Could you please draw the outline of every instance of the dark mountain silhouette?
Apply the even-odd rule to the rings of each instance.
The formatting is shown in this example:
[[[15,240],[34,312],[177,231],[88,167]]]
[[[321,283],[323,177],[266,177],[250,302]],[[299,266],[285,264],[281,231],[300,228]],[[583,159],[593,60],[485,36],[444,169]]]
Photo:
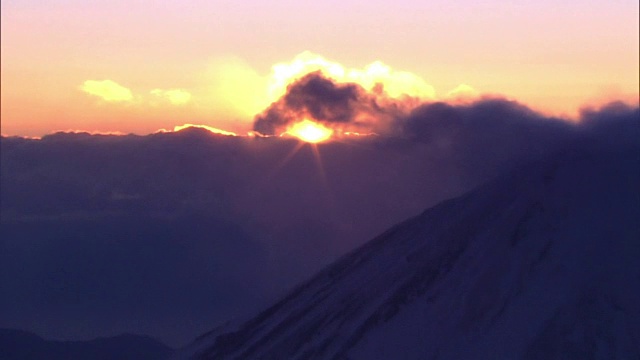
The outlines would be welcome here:
[[[577,146],[540,162],[518,169],[466,195],[440,204],[415,217],[395,226],[325,269],[273,306],[241,325],[203,337],[181,352],[183,358],[212,359],[634,359],[640,358],[640,189],[640,146],[602,147],[602,143]]]
[[[85,341],[54,341],[46,340],[30,332],[12,329],[0,329],[0,359],[7,360],[140,360],[160,360],[167,359],[173,353],[173,349],[148,336],[125,334],[117,336]]]

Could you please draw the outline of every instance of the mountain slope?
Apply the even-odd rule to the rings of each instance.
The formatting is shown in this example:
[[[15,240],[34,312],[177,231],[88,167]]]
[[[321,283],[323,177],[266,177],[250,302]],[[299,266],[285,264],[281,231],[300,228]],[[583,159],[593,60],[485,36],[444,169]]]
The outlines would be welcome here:
[[[396,226],[327,268],[274,306],[232,331],[208,338],[209,346],[198,345],[193,357],[203,359],[503,359],[605,358],[638,359],[640,353],[640,247],[640,149],[633,147],[614,151],[584,150],[567,152],[548,161],[524,168],[460,198],[448,201]]]

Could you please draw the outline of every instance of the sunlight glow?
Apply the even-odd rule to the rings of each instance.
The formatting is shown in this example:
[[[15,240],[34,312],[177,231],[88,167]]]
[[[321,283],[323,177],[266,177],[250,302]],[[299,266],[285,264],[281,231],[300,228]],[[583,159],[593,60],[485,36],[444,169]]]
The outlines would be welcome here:
[[[307,120],[302,121],[297,123],[290,127],[285,133],[296,137],[306,142],[311,143],[317,143],[325,141],[329,139],[333,135],[333,130],[324,126],[324,125]]]

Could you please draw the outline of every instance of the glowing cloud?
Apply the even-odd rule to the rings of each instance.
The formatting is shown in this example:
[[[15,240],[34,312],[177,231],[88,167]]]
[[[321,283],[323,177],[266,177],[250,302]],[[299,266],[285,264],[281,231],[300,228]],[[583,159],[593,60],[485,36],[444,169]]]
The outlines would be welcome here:
[[[366,66],[362,69],[347,68],[336,62],[330,61],[319,55],[306,51],[296,56],[290,63],[279,63],[273,66],[268,82],[268,95],[272,102],[285,94],[287,86],[309,73],[319,71],[325,76],[339,83],[355,83],[361,86],[367,91],[382,92],[393,98],[407,96],[425,100],[435,98],[435,89],[418,76],[409,72],[395,71],[380,61],[376,61]]]
[[[380,101],[413,99],[416,105],[425,100],[433,100],[435,96],[435,89],[418,76],[407,71],[397,71],[380,61],[376,61],[361,68],[349,68],[311,52],[306,51],[297,55],[290,62],[281,62],[272,66],[269,74],[260,74],[245,61],[234,57],[221,58],[213,62],[203,75],[210,83],[209,105],[224,110],[229,110],[238,115],[251,116],[263,111],[272,104],[280,99],[287,93],[287,89],[308,74],[318,72],[324,77],[338,84],[356,84],[369,93],[376,95]]]
[[[395,98],[399,98],[403,96],[408,96],[423,99],[431,99],[435,98],[435,90],[422,79],[416,75],[409,72],[401,71],[395,71],[385,64],[379,61],[366,66],[363,70],[349,70],[346,75],[346,80],[350,82],[354,82],[359,84],[369,91],[375,91],[377,86],[381,85],[384,92],[389,96]]]
[[[99,97],[105,101],[110,102],[128,102],[133,100],[133,94],[129,89],[111,80],[87,80],[81,85],[80,89],[88,94]]]
[[[181,89],[170,89],[166,90],[158,89],[154,89],[150,91],[150,94],[163,98],[167,100],[172,104],[178,106],[187,104],[191,99],[191,93],[185,90]]]
[[[449,98],[456,99],[469,99],[477,95],[477,94],[476,90],[472,87],[466,84],[460,84],[452,90],[447,93],[447,97]]]
[[[254,130],[264,135],[275,135],[283,132],[291,134],[291,127],[306,120],[319,123],[340,135],[351,133],[376,133],[386,130],[394,118],[407,113],[424,102],[435,99],[435,90],[420,77],[409,72],[393,70],[380,61],[375,61],[361,69],[347,68],[340,64],[326,59],[319,55],[306,51],[296,56],[290,63],[279,63],[273,66],[271,73],[267,80],[267,91],[268,107],[254,118]]]

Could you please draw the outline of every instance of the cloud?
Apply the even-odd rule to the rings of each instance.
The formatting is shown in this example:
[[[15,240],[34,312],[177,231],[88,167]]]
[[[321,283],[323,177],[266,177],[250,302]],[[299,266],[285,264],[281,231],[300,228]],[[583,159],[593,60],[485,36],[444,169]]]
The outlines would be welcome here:
[[[96,96],[107,102],[132,102],[136,98],[131,90],[111,80],[86,80],[80,87],[81,90],[90,95]],[[155,98],[164,100],[173,105],[178,106],[185,105],[190,102],[192,97],[191,93],[183,89],[163,89],[155,88],[148,93]]]
[[[367,92],[394,99],[404,99],[411,98],[417,101],[422,101],[435,98],[435,92],[434,88],[417,75],[406,71],[397,71],[380,61],[375,61],[361,68],[349,68],[312,52],[306,51],[296,55],[291,61],[276,63],[267,74],[260,74],[243,60],[236,58],[221,58],[214,62],[209,68],[204,76],[211,82],[211,89],[212,95],[209,100],[213,106],[231,109],[235,112],[247,116],[253,116],[281,98],[286,94],[289,87],[311,73],[319,73],[323,77],[337,84],[356,84]]]
[[[609,143],[609,146],[634,146],[640,139],[640,107],[627,104],[622,102],[617,101],[605,105],[599,109],[589,108],[581,109],[579,122],[583,131],[588,134],[598,134],[597,139],[601,142]]]
[[[111,80],[87,80],[81,85],[80,89],[88,94],[99,97],[108,102],[131,102],[134,98],[131,90]]]
[[[391,100],[381,92],[369,92],[358,83],[338,83],[327,77],[320,71],[316,71],[305,76],[288,86],[286,94],[262,113],[255,118],[254,130],[266,135],[276,135],[282,133],[293,124],[307,119],[329,125],[333,129],[338,128],[342,131],[369,132],[378,130],[394,116],[398,116],[402,109],[401,100]]]
[[[436,101],[435,90],[419,77],[409,72],[395,71],[380,61],[373,62],[362,69],[347,69],[341,65],[309,52],[300,53],[291,63],[282,63],[274,65],[270,79],[269,95],[273,96],[278,95],[269,106],[254,118],[254,131],[266,135],[278,135],[284,133],[296,123],[306,120],[319,122],[340,134],[349,133],[380,133],[389,131],[397,119],[407,115],[413,109],[423,104]],[[470,102],[477,97],[477,92],[470,85],[461,84],[446,95],[448,101],[460,104]]]
[[[269,81],[269,94],[273,102],[284,94],[288,85],[310,73],[320,71],[324,77],[331,79],[338,83],[354,83],[359,85],[367,91],[381,91],[392,98],[409,97],[419,98],[423,100],[435,98],[435,89],[418,76],[407,71],[396,71],[381,61],[375,61],[361,69],[355,68],[347,68],[338,63],[311,52],[306,51],[299,54],[290,62],[279,63],[273,66]]]
[[[524,162],[537,158],[558,148],[576,138],[578,132],[575,124],[559,118],[547,117],[517,102],[500,98],[478,100],[472,103],[456,104],[442,102],[426,103],[416,108],[407,116],[397,119],[395,124],[401,136],[423,144],[434,154],[453,160],[467,179],[483,178],[505,170],[516,162]]]
[[[150,94],[168,100],[172,105],[176,105],[178,106],[187,104],[191,99],[192,95],[187,91],[183,89],[170,89],[166,90],[160,89],[154,89],[150,91]]]
[[[469,85],[465,84],[461,84],[456,87],[447,93],[447,98],[457,100],[468,100],[478,95],[477,91]]]

